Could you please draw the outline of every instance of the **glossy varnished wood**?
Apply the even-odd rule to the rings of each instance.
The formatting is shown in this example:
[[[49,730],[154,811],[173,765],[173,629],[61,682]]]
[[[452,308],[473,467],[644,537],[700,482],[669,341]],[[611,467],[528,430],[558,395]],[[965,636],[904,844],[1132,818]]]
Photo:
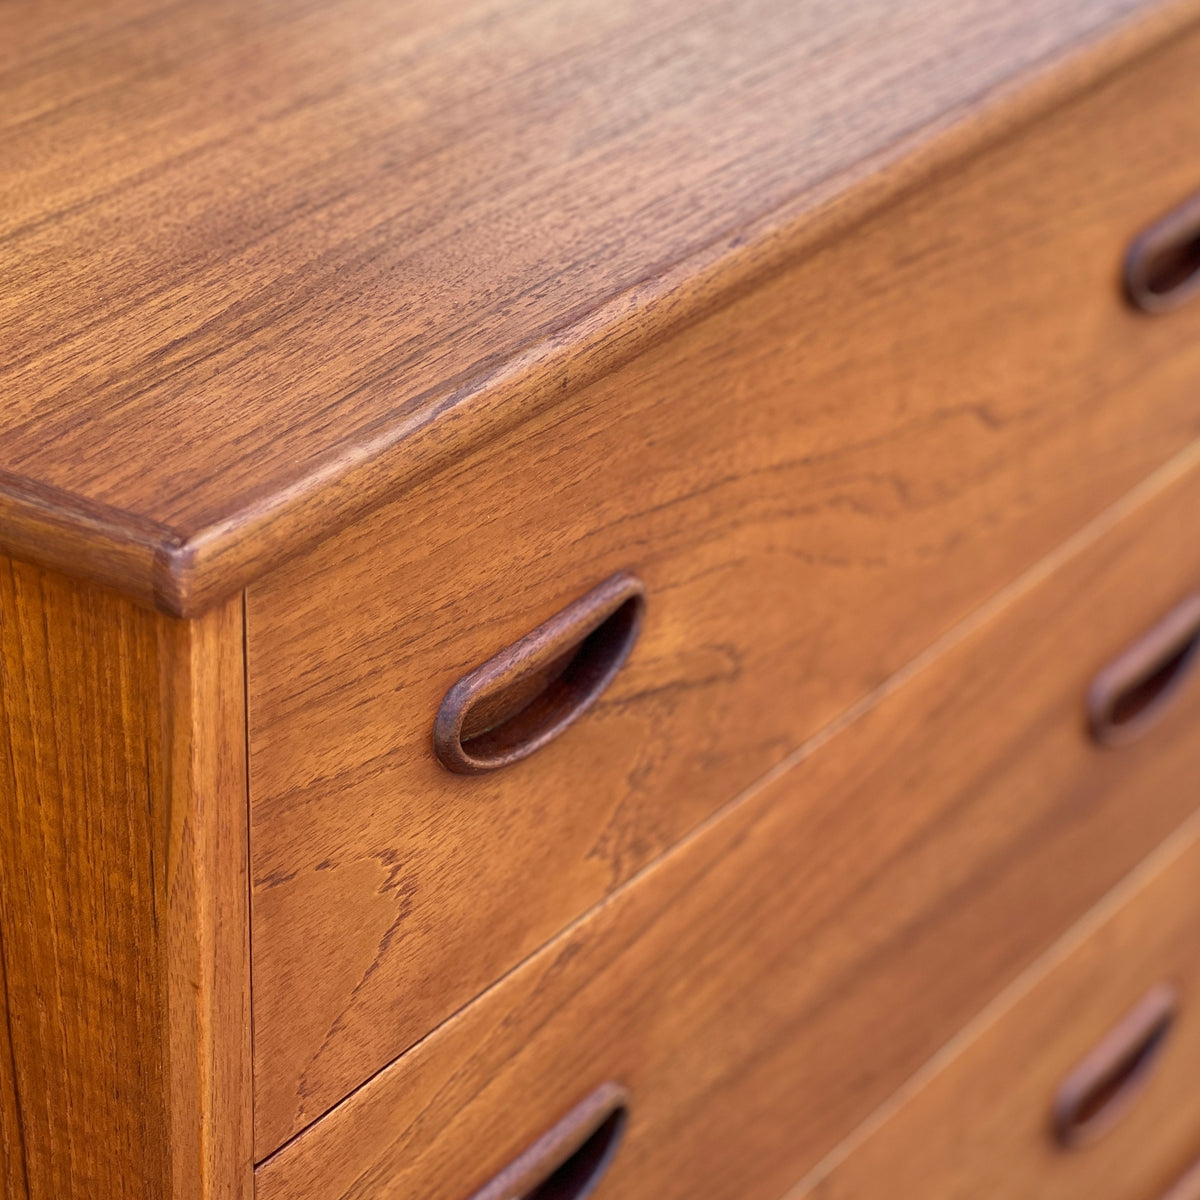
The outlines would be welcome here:
[[[1155,1200],[1194,1159],[1200,1139],[1200,1095],[1194,1083],[1200,1045],[1200,827],[1194,819],[1068,936],[1046,958],[939,1057],[936,1063],[788,1198],[792,1200],[881,1200],[902,1195],[934,1200],[1026,1200],[1034,1196],[1048,1200]],[[1167,981],[1179,992],[1176,1016],[1142,1087],[1110,1129],[1086,1147],[1063,1149],[1051,1135],[1050,1108],[1059,1083],[1149,991]]]
[[[238,600],[189,625],[161,617],[117,595],[5,559],[0,561],[0,937],[7,1011],[7,1060],[0,1069],[0,1121],[10,1195],[37,1200],[250,1200],[249,1000],[242,610]]]
[[[942,179],[727,308],[455,464],[308,556],[296,559],[248,592],[259,1153],[270,1151],[668,846],[1200,432],[1193,380],[1200,367],[1200,308],[1155,324],[1124,307],[1117,280],[1127,235],[1199,176],[1178,146],[1200,143],[1200,44],[1192,37]],[[446,689],[611,574],[631,568],[649,588],[645,629],[621,673],[588,716],[532,758],[485,779],[452,779],[435,762],[430,739]]]
[[[102,4],[6,5],[2,20],[0,227],[6,266],[0,333],[7,354],[0,375],[0,543],[11,552],[105,580],[172,611],[193,613],[458,453],[661,339],[664,330],[729,296],[933,168],[1076,90],[1195,18],[1195,0],[981,0],[803,6],[764,0],[614,2],[274,3],[175,4],[109,0]]]
[[[1183,693],[1151,734],[1117,751],[1101,750],[1087,738],[1083,701],[1093,672],[1200,581],[1190,516],[1200,502],[1199,445],[1188,456],[1189,474],[1134,510],[1110,515],[879,694],[853,721],[807,748],[793,768],[756,789],[408,1052],[258,1169],[259,1200],[388,1200],[469,1195],[605,1079],[629,1090],[630,1116],[625,1141],[596,1196],[749,1200],[778,1196],[869,1114],[1008,981],[1024,969],[1195,808],[1200,688]]]

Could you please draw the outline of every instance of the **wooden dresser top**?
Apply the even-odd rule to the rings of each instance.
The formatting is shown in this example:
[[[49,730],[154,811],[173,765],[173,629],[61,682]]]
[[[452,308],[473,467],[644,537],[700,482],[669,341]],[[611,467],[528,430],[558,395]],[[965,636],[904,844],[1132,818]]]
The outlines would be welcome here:
[[[251,0],[169,3],[158,0],[17,0],[0,13],[0,230],[5,285],[0,298],[0,549],[110,583],[174,613],[193,614],[488,434],[621,361],[674,324],[734,293],[946,160],[1103,74],[1200,13],[1197,0],[806,0],[437,0]]]

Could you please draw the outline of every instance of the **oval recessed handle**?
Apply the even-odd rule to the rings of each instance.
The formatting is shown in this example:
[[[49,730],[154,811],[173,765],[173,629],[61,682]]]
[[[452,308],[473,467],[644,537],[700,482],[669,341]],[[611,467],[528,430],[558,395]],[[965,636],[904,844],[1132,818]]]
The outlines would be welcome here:
[[[1095,740],[1106,745],[1124,744],[1141,735],[1161,717],[1195,667],[1200,646],[1200,592],[1190,595],[1096,676],[1088,692],[1087,705],[1089,728]]]
[[[1127,298],[1134,307],[1149,313],[1165,312],[1182,304],[1200,291],[1200,194],[1197,194],[1147,228],[1133,241],[1126,255],[1123,281]]]
[[[445,695],[434,723],[434,750],[442,765],[458,774],[477,774],[514,763],[534,752],[562,732],[595,702],[625,661],[637,637],[645,607],[645,588],[634,575],[619,571],[546,622],[459,680]]]
[[[1148,1081],[1159,1060],[1178,1008],[1178,996],[1175,987],[1166,983],[1155,986],[1066,1077],[1056,1093],[1053,1109],[1054,1133],[1063,1147],[1075,1147],[1093,1141],[1109,1129],[1126,1111]]]
[[[594,1188],[608,1167],[619,1145],[628,1117],[628,1096],[624,1088],[614,1083],[606,1083],[591,1094],[475,1195],[471,1200],[583,1200]]]

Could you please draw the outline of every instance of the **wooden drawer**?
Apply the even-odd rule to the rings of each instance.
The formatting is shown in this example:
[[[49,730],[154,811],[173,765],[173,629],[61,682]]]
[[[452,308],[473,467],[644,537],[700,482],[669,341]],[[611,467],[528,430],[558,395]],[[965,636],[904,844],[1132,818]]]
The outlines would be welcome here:
[[[870,220],[609,377],[499,438],[247,593],[257,1151],[274,1149],[645,866],[1200,432],[1200,305],[1154,320],[1128,310],[1118,294],[1118,267],[1129,236],[1200,183],[1199,50],[1191,37]],[[585,721],[526,761],[484,776],[454,777],[435,762],[430,739],[437,706],[453,682],[612,573],[627,568],[648,588],[645,628],[626,666]]]
[[[787,772],[770,778],[422,1041],[258,1169],[258,1200],[464,1200],[606,1081],[624,1086],[631,1096],[628,1132],[597,1197],[753,1200],[781,1195],[1193,811],[1200,758],[1200,686],[1182,686],[1139,739],[1101,748],[1085,732],[1085,697],[1099,670],[1200,586],[1193,517],[1200,502],[1199,444],[1172,467],[1187,474],[1154,481],[948,637],[937,649],[873,694],[866,709],[830,737],[815,739]]]
[[[1046,961],[1000,998],[897,1098],[898,1106],[839,1150],[794,1193],[794,1200],[871,1200],[876,1197],[1029,1199],[1158,1200],[1200,1151],[1200,1090],[1195,1086],[1200,1037],[1200,826],[1195,819],[1056,946]]]

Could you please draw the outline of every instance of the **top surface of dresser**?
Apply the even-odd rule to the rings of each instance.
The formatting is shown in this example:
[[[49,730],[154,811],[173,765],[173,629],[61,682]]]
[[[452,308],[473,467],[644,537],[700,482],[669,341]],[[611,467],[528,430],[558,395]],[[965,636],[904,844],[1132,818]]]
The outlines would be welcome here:
[[[913,163],[929,164],[1025,109],[1082,85],[1191,17],[1192,0],[987,0],[778,4],[761,0],[709,3],[414,2],[165,4],[158,0],[82,3],[9,5],[0,19],[0,234],[5,242],[0,421],[0,548],[114,584],[169,611],[190,615],[414,480],[421,471],[622,361],[666,326],[719,300],[905,183]]]

